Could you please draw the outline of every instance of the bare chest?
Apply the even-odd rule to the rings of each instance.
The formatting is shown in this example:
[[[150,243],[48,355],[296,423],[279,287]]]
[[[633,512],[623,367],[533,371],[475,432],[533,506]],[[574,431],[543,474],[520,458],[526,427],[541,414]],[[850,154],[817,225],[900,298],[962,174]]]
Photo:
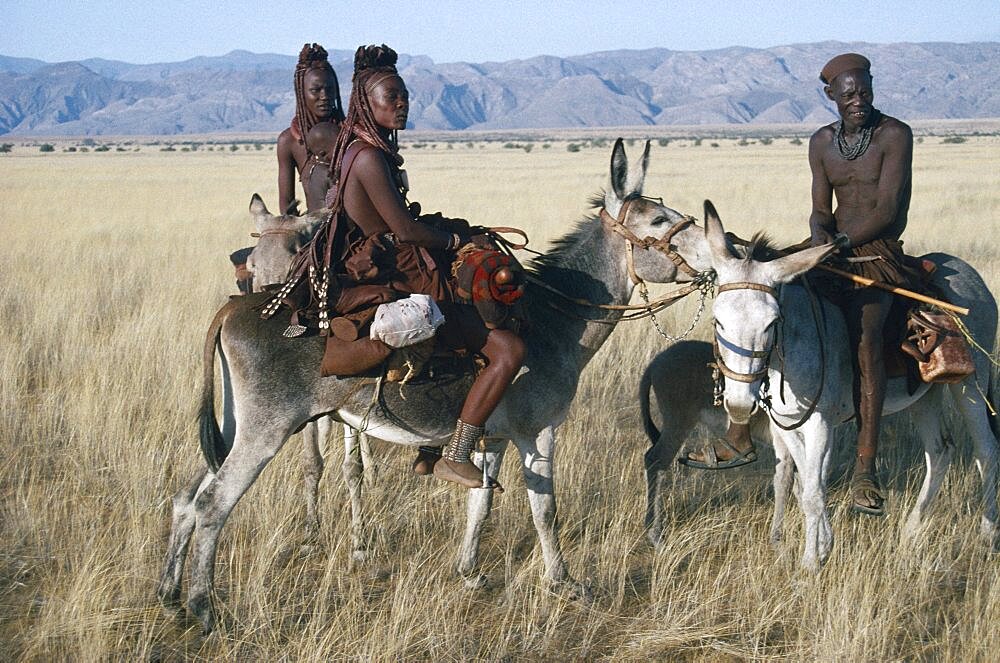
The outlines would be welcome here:
[[[824,169],[830,182],[835,189],[845,187],[849,188],[858,187],[877,186],[882,172],[882,152],[875,144],[871,145],[865,153],[853,160],[846,159],[840,153],[836,143],[832,142],[825,151],[823,158]]]

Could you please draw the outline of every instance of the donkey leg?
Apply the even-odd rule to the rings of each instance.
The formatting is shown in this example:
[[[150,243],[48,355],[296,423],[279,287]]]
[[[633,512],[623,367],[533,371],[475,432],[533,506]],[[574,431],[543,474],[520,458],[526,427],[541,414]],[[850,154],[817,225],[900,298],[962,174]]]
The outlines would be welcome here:
[[[930,505],[938,493],[952,458],[953,447],[942,434],[941,420],[942,412],[942,389],[936,385],[912,408],[913,421],[924,446],[926,471],[918,497],[906,520],[901,532],[901,538],[905,543],[914,541],[920,529]]]
[[[794,455],[802,487],[800,502],[805,518],[805,542],[800,565],[807,570],[817,572],[828,557],[833,545],[833,535],[826,503],[825,467],[828,461],[831,428],[821,415],[815,414],[798,430],[801,441],[800,453]]]
[[[545,564],[545,578],[556,587],[567,589],[573,598],[590,598],[590,592],[585,586],[573,580],[568,572],[558,539],[558,525],[556,515],[556,502],[554,488],[553,469],[555,446],[555,427],[549,426],[538,433],[533,441],[514,439],[522,458],[522,469],[528,493],[529,501]]]
[[[770,540],[773,546],[777,547],[783,540],[783,525],[784,515],[788,499],[791,493],[794,477],[795,465],[783,436],[795,434],[786,432],[779,430],[772,432],[773,446],[777,461],[773,478],[774,506],[770,530]]]
[[[494,491],[489,489],[469,489],[467,499],[467,517],[465,531],[456,564],[456,569],[463,578],[467,587],[474,588],[482,587],[486,581],[486,577],[475,572],[477,567],[480,542],[483,530],[491,510]],[[478,453],[477,463],[485,463],[488,476],[496,482],[507,446],[507,440],[500,442],[487,442],[486,454]]]
[[[373,457],[369,437],[363,432],[358,432],[360,446],[361,460],[364,472],[364,484],[370,488],[376,484],[378,476],[378,470]]]
[[[172,613],[177,613],[181,610],[180,599],[183,571],[188,546],[195,523],[194,500],[198,491],[207,480],[211,480],[212,476],[206,469],[202,468],[172,497],[172,523],[164,562],[157,591],[157,595],[164,608]]]
[[[365,539],[362,496],[362,482],[364,471],[362,459],[362,449],[358,439],[364,435],[346,424],[343,426],[344,440],[344,460],[342,466],[342,470],[344,481],[348,488],[351,507],[351,559],[355,562],[363,562],[367,557],[368,553]]]
[[[320,448],[320,441],[323,434],[317,421],[306,423],[302,431],[303,445],[301,458],[304,478],[303,495],[306,507],[306,540],[312,540],[318,538],[320,527],[318,508],[318,499],[319,485],[324,469],[324,460]]]
[[[236,441],[230,454],[214,478],[202,487],[194,501],[195,518],[188,609],[202,624],[206,634],[212,631],[215,623],[215,611],[211,601],[214,584],[214,565],[219,535],[229,515],[239,500],[250,487],[287,438],[288,432],[271,431],[256,431],[252,440],[245,438],[238,433]],[[247,426],[243,425],[238,430],[246,430]]]
[[[663,545],[662,534],[664,515],[664,494],[671,463],[678,452],[683,441],[681,433],[672,426],[672,422],[664,421],[664,427],[655,443],[645,452],[644,459],[647,492],[646,511],[644,521],[647,539],[657,550]]]
[[[962,414],[969,432],[973,440],[977,467],[982,479],[982,497],[983,513],[980,526],[980,533],[993,548],[1000,546],[998,520],[997,491],[998,459],[998,442],[990,427],[988,410],[980,391],[976,387],[974,374],[962,382],[951,386],[951,391],[958,408]],[[986,391],[985,384],[982,392]]]

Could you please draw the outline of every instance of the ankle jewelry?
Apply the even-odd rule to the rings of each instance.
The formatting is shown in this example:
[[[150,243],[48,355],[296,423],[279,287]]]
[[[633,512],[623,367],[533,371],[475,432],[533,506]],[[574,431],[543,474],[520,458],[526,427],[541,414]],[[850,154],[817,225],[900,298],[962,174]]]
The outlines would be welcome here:
[[[450,441],[441,452],[442,457],[453,462],[464,463],[470,462],[471,453],[485,432],[485,427],[471,425],[459,419],[456,424],[456,428]]]

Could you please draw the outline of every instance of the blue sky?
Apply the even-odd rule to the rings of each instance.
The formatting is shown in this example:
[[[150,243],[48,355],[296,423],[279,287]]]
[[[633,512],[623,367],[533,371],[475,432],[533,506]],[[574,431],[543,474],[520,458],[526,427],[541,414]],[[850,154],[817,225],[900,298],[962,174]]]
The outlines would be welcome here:
[[[58,61],[99,57],[138,63],[176,61],[199,55],[220,55],[235,49],[296,55],[303,42],[316,41],[332,49],[352,50],[361,43],[385,43],[404,53],[428,55],[438,62],[463,61],[479,62],[526,58],[543,54],[565,56],[605,50],[663,47],[675,50],[706,50],[734,45],[759,47],[830,40],[884,43],[935,41],[1000,41],[1000,0],[868,0],[819,2],[712,0],[638,2],[627,0],[592,0],[585,2],[533,0],[492,1],[438,0],[431,2],[387,0],[296,0],[263,2],[174,0],[125,2],[118,0],[53,1],[37,0],[0,0],[0,54]]]

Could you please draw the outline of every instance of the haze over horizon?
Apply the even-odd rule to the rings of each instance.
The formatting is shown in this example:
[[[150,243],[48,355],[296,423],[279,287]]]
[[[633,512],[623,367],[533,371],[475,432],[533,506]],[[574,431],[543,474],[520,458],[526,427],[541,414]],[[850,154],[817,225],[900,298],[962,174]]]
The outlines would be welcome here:
[[[995,0],[967,0],[957,12],[955,5],[931,0],[890,0],[866,7],[856,19],[849,14],[858,4],[840,1],[811,5],[790,0],[749,0],[736,9],[726,0],[657,4],[633,1],[595,0],[587,5],[561,0],[539,3],[521,0],[504,3],[477,3],[466,0],[441,0],[432,7],[415,8],[412,2],[385,0],[375,7],[362,0],[347,0],[336,5],[312,0],[293,0],[279,6],[237,1],[208,7],[192,0],[177,0],[130,6],[109,0],[81,3],[22,0],[6,8],[0,31],[3,55],[55,62],[100,58],[138,64],[180,61],[199,56],[218,56],[234,50],[295,55],[304,42],[318,42],[332,50],[352,50],[362,43],[387,43],[401,53],[428,56],[438,63],[505,61],[545,55],[564,57],[602,51],[655,48],[696,51],[738,46],[757,48],[828,41],[884,43],[1000,41],[1000,27]]]

